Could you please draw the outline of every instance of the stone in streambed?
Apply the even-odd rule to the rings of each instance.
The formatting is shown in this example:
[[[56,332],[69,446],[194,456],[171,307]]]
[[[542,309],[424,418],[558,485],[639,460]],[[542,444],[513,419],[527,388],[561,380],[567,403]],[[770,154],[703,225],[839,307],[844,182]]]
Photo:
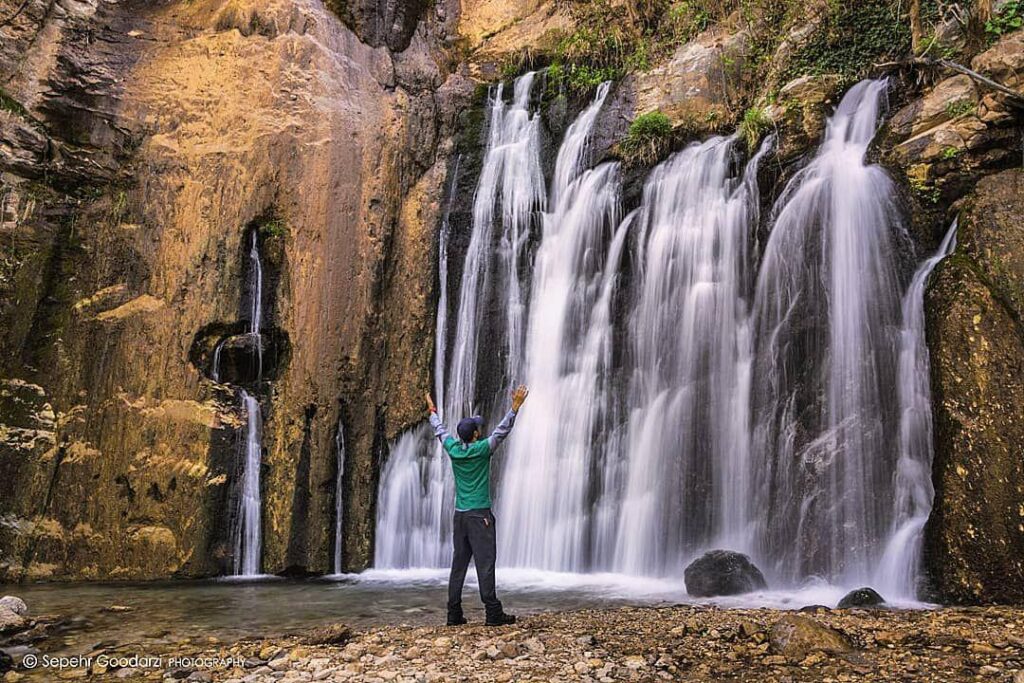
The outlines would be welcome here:
[[[863,587],[852,591],[845,595],[839,602],[837,606],[838,609],[858,608],[879,606],[885,603],[884,598],[872,588],[868,587]]]
[[[25,619],[11,609],[6,607],[0,607],[0,634],[8,634],[23,630],[27,627],[27,623]]]
[[[750,560],[746,555],[737,552],[724,550],[711,550],[685,567],[684,578],[687,591],[692,597],[709,597],[741,594],[767,588],[767,584],[762,573]]]
[[[841,653],[852,651],[853,647],[843,634],[831,628],[824,626],[809,618],[793,614],[785,616],[773,625],[769,637],[771,651],[792,661],[801,661],[812,652]]]
[[[0,598],[0,608],[6,608],[20,616],[27,614],[28,608],[25,602],[21,599],[15,596],[8,595]]]
[[[303,644],[310,645],[342,645],[347,643],[352,637],[352,629],[345,624],[337,623],[312,630],[307,636],[302,639]]]

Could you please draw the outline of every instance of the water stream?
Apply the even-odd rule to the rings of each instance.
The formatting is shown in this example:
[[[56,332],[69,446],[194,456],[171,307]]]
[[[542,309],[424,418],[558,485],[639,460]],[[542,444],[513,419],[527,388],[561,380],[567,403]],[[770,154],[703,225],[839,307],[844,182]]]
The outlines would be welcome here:
[[[498,85],[488,100],[490,132],[475,196],[473,222],[450,345],[438,345],[435,379],[445,418],[452,423],[481,406],[502,410],[509,386],[525,380],[532,390],[512,437],[493,464],[501,566],[571,574],[606,572],[629,577],[679,577],[689,560],[716,546],[750,554],[777,587],[793,590],[821,580],[840,587],[875,581],[897,599],[912,599],[918,563],[915,538],[931,500],[919,491],[930,457],[930,423],[906,421],[926,404],[919,311],[905,301],[920,296],[927,277],[919,274],[903,298],[897,243],[906,237],[893,182],[865,157],[884,110],[886,82],[864,80],[842,98],[815,158],[791,179],[766,220],[769,237],[761,249],[758,170],[774,146],[770,139],[748,160],[737,136],[692,144],[655,167],[646,179],[639,207],[623,218],[618,163],[591,166],[588,139],[609,90],[604,85],[568,129],[560,147],[549,189],[540,174],[537,106],[531,98],[534,76],[518,78],[509,103]],[[450,557],[451,469],[421,427],[394,443],[380,482],[376,564],[378,568],[444,567]],[[481,342],[481,313],[490,309],[502,315]]]
[[[923,262],[916,271],[902,302],[902,326],[899,351],[898,389],[900,412],[899,458],[896,465],[895,488],[890,537],[876,571],[875,583],[884,594],[912,598],[917,595],[925,524],[931,511],[934,498],[931,470],[933,453],[932,402],[930,379],[930,361],[925,334],[924,295],[932,272],[940,261],[952,253],[956,246],[957,221],[954,221],[935,254]]]
[[[237,508],[234,539],[233,572],[236,576],[254,576],[260,574],[261,546],[261,513],[260,472],[262,456],[262,421],[259,401],[242,388],[240,394],[246,416],[246,435]]]
[[[340,417],[339,419],[335,435],[336,474],[335,479],[335,523],[333,569],[333,574],[341,574],[342,570],[343,551],[344,493],[344,482],[345,460],[346,456],[344,430]]]
[[[260,575],[262,529],[261,510],[262,415],[259,399],[244,389],[239,389],[239,394],[246,417],[246,431],[239,478],[237,500],[233,523],[234,550],[232,559],[234,576],[250,577]],[[248,296],[249,300],[249,332],[256,357],[256,387],[260,385],[262,376],[263,269],[259,251],[258,232],[253,229],[251,236]],[[219,356],[215,355],[215,372],[219,377]]]

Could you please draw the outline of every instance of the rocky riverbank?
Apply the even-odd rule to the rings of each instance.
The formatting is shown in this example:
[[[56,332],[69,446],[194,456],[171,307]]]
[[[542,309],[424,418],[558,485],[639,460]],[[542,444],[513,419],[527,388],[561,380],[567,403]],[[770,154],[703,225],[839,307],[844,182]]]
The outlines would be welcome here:
[[[135,653],[128,644],[112,649],[97,648],[91,668],[8,673],[4,681],[54,679],[228,681],[254,683],[277,681],[656,681],[660,680],[829,681],[1024,681],[1024,609],[1007,607],[951,608],[926,611],[805,609],[797,612],[764,609],[728,610],[707,606],[670,606],[551,613],[523,618],[517,626],[492,629],[476,624],[456,628],[399,626],[353,632],[338,624],[283,638],[245,641],[229,645],[212,644],[205,633],[170,653]],[[111,668],[110,662],[133,655],[158,657],[137,667]],[[106,664],[98,664],[100,654],[107,654]]]

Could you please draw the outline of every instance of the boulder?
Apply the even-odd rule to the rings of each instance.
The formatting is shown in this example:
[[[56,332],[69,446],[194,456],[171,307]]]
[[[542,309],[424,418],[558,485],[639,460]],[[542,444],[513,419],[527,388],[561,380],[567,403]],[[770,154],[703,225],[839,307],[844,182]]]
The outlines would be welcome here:
[[[762,573],[750,560],[747,556],[737,552],[725,550],[713,550],[706,553],[686,567],[684,576],[687,592],[693,597],[707,597],[742,594],[766,588],[767,584]]]
[[[983,178],[963,204],[956,252],[936,267],[925,300],[927,340],[930,354],[935,447],[933,469],[935,500],[925,533],[925,566],[938,600],[956,603],[1021,603],[1024,599],[1024,480],[1024,330],[1021,325],[1024,310],[1024,170],[1013,169]]]
[[[19,615],[24,615],[28,613],[28,608],[25,602],[21,599],[15,596],[8,595],[0,598],[0,608],[6,608]]]
[[[773,625],[769,637],[769,643],[772,651],[792,661],[800,661],[812,652],[822,652],[835,654],[852,651],[853,647],[843,634],[806,617],[793,614],[785,616]]]
[[[885,602],[884,598],[872,588],[868,587],[861,587],[846,594],[838,603],[837,608],[842,609],[865,607],[872,607],[884,604]]]

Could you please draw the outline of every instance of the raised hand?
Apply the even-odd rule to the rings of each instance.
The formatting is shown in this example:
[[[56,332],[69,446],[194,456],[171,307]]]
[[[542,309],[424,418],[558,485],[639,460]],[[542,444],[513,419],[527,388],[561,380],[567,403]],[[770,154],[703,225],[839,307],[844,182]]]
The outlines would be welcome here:
[[[427,404],[429,412],[436,412],[436,407],[429,392],[425,392],[425,397]]]
[[[529,392],[527,387],[524,385],[520,385],[512,392],[512,409],[517,412],[527,398]]]

